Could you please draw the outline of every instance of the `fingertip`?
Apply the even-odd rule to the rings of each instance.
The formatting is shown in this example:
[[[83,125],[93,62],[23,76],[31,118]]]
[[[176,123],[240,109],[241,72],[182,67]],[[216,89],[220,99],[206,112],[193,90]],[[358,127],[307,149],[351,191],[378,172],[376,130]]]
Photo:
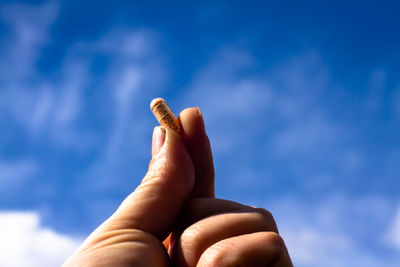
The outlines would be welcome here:
[[[187,137],[196,136],[206,135],[204,121],[202,113],[199,107],[190,107],[192,108],[187,108],[182,111],[178,116],[178,120],[182,127],[182,134]]]
[[[201,111],[199,107],[195,107],[194,109],[197,113],[198,118],[199,118],[198,120],[200,124],[200,128],[205,134],[205,128],[204,119]]]
[[[153,131],[152,142],[152,157],[155,157],[160,151],[165,141],[166,134],[166,130],[165,128],[161,126],[156,126]]]
[[[152,159],[156,162],[159,161],[160,163],[154,167],[150,168],[152,169],[155,168],[160,169],[159,164],[163,165],[162,169],[167,168],[167,172],[177,174],[175,175],[169,175],[172,179],[176,176],[182,176],[178,174],[190,174],[194,173],[194,167],[187,149],[180,136],[173,130],[168,128],[164,128],[165,132],[164,143],[159,153]]]

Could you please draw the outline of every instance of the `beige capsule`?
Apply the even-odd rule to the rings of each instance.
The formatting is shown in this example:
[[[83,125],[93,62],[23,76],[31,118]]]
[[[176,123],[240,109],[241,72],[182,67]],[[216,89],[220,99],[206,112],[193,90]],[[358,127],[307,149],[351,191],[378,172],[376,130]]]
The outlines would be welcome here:
[[[179,133],[181,130],[180,124],[174,114],[171,110],[163,98],[156,98],[151,101],[150,108],[156,118],[161,125],[167,128],[169,128]]]

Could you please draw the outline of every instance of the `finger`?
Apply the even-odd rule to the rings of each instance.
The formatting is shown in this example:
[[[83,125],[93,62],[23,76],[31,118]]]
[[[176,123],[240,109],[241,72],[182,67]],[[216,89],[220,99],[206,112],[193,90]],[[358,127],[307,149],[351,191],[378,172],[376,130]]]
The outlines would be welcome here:
[[[254,208],[242,204],[227,200],[222,199],[208,198],[192,198],[187,201],[182,210],[179,221],[174,229],[174,230],[169,241],[170,241],[168,248],[174,250],[178,240],[183,230],[198,221],[207,217],[218,214],[239,211],[254,211]]]
[[[141,183],[132,194],[127,197],[115,213],[102,225],[100,230],[137,229],[150,233],[162,240],[168,235],[171,230],[184,203],[189,196],[192,190],[194,182],[194,170],[190,156],[179,135],[172,130],[161,127],[156,127],[153,136],[153,148],[152,150],[153,158],[150,163],[149,170]]]
[[[225,239],[209,247],[201,256],[197,264],[192,266],[203,267],[226,267],[231,266],[254,267],[263,267],[267,266],[276,267],[289,267],[293,266],[292,264],[283,240],[279,235],[273,232],[258,232]]]
[[[274,231],[278,232],[275,222],[271,213],[265,209],[252,207],[228,200],[211,198],[193,198],[188,201],[185,205],[180,216],[180,220],[178,229],[185,229],[196,222],[208,217],[219,214],[237,212],[254,212],[259,213],[263,216],[269,221],[274,224]]]
[[[203,118],[199,108],[189,108],[182,111],[178,117],[178,120],[181,124],[183,130],[181,135],[192,159],[195,171],[195,183],[191,197],[214,197],[214,170],[212,154],[209,140],[206,133]]]
[[[260,213],[256,212],[252,212],[236,211],[238,212],[215,215],[201,220],[185,229],[181,235],[174,249],[170,251],[173,261],[184,266],[193,266],[197,262],[201,255],[207,248],[220,241],[232,237],[256,232],[267,231],[272,231],[276,232],[276,225],[272,217],[267,217]]]

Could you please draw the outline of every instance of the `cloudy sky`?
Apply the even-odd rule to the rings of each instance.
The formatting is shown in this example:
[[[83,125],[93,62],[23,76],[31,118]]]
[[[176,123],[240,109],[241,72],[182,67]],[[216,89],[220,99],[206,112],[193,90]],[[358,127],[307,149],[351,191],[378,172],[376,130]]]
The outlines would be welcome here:
[[[150,156],[151,132],[157,123],[149,110],[149,102],[156,97],[164,97],[176,113],[188,106],[199,106],[203,113],[214,153],[217,197],[263,207],[272,210],[296,266],[399,266],[400,262],[400,52],[400,6],[388,1],[339,1],[298,4],[294,1],[248,1],[148,1],[140,4],[129,1],[0,1],[0,7],[0,266],[56,266],[62,263],[89,233],[115,210],[118,205],[138,184],[145,173]]]

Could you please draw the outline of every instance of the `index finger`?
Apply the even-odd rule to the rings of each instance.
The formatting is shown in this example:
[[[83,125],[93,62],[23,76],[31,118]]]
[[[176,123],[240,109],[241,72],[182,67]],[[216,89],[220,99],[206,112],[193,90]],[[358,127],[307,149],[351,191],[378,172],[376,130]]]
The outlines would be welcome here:
[[[195,172],[195,182],[191,197],[215,197],[214,182],[214,169],[212,152],[209,139],[206,133],[202,114],[199,108],[187,108],[180,113],[178,120],[182,128],[181,136],[193,161]]]

